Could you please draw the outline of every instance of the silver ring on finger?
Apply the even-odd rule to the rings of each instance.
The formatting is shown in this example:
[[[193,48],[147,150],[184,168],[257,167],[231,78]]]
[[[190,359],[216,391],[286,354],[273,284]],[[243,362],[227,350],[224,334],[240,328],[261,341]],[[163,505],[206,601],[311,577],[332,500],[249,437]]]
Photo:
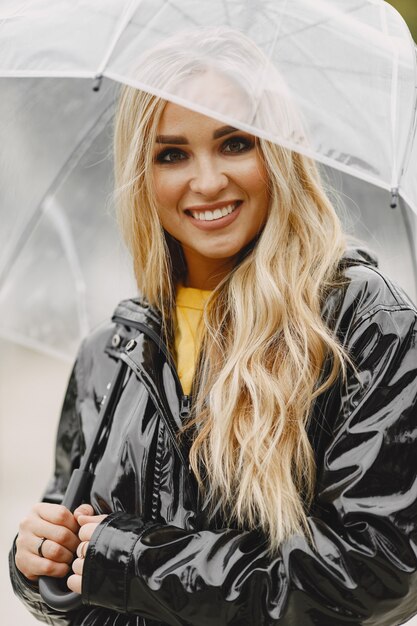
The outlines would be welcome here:
[[[42,550],[44,542],[46,541],[46,540],[45,536],[41,541],[38,547],[38,550],[37,550],[40,557],[45,558],[45,557]]]

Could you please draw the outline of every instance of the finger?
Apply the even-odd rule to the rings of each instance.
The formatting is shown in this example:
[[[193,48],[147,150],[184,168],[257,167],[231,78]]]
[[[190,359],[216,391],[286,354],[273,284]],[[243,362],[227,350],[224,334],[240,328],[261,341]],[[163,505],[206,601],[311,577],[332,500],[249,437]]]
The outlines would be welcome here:
[[[67,585],[70,590],[77,593],[81,594],[82,577],[78,575],[74,574],[70,576],[69,577],[67,581]]]
[[[74,556],[72,551],[50,539],[40,540],[39,537],[33,536],[31,543],[31,550],[33,554],[38,555],[55,562],[71,564]],[[39,554],[39,549],[42,541],[41,554]]]
[[[81,527],[78,536],[81,541],[90,541],[93,534],[95,530],[99,524],[97,523],[87,523],[87,524]]]
[[[39,518],[34,518],[31,530],[31,534],[35,536],[38,541],[38,546],[41,539],[44,538],[48,539],[66,548],[71,552],[74,553],[79,543],[78,535],[74,533],[65,526],[59,526],[43,520]]]
[[[76,559],[75,559],[72,565],[72,569],[74,573],[80,576],[82,576],[84,564],[84,558],[78,558]]]
[[[90,515],[83,515],[85,514],[78,516],[78,522],[79,526],[83,526],[89,523],[99,523],[107,517],[107,514],[88,516]]]
[[[15,559],[17,568],[30,580],[35,581],[41,576],[47,576],[61,578],[67,575],[70,571],[70,566],[65,563],[58,563],[27,552],[19,555],[17,553]]]
[[[84,559],[86,556],[87,551],[89,543],[88,541],[81,541],[81,542],[77,548],[76,553],[77,557],[81,559]]]
[[[74,533],[77,533],[78,529],[78,525],[72,513],[65,506],[61,505],[46,503],[38,503],[32,510],[42,519],[53,524],[66,527]]]
[[[78,517],[81,515],[86,516],[92,516],[96,513],[95,512],[93,508],[90,504],[83,504],[81,505],[75,509],[73,514],[76,520],[78,521]]]
[[[30,514],[23,518],[19,525],[19,535],[25,538],[25,541],[33,535],[40,537],[45,537],[49,538],[47,534],[53,527],[61,527],[67,530],[68,533],[72,533],[75,537],[78,534],[79,526],[76,526],[75,532],[72,531],[65,526],[55,524],[44,519],[35,512],[33,510]]]

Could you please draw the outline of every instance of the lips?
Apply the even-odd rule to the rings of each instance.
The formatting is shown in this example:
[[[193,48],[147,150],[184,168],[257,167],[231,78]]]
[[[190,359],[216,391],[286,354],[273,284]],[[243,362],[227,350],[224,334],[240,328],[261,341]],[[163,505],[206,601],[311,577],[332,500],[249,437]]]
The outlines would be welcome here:
[[[202,222],[209,222],[222,219],[234,212],[242,202],[240,201],[236,201],[232,202],[226,202],[190,208],[186,210],[186,213],[193,218]]]
[[[209,205],[203,205],[191,207],[184,212],[186,216],[193,226],[202,231],[213,231],[226,228],[238,218],[244,201],[238,200],[239,201],[225,202]]]

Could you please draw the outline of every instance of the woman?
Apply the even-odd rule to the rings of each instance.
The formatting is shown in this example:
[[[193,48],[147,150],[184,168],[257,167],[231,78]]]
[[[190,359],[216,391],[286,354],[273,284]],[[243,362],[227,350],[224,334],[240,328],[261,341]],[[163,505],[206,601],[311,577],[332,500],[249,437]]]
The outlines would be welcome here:
[[[43,498],[22,523],[11,556],[11,577],[16,592],[38,619],[54,624],[290,625],[390,625],[402,623],[417,611],[416,502],[417,311],[407,297],[377,270],[371,256],[358,250],[349,250],[332,206],[324,192],[314,163],[307,157],[156,96],[126,86],[121,97],[115,128],[116,179],[122,227],[132,253],[141,298],[120,303],[111,323],[84,340],[70,380],[58,432],[55,474]],[[238,57],[250,65],[255,54],[252,44],[235,34],[222,32],[200,37],[199,45],[213,65],[192,60],[170,42],[149,56],[145,71],[151,72],[164,60],[162,76],[200,95],[202,109],[220,94],[242,114],[277,115],[280,131],[305,137],[284,97],[277,111],[269,101],[256,101],[247,84],[226,71]],[[77,467],[120,362],[125,367],[107,444],[100,449],[95,478],[85,503],[72,514],[60,505],[73,468]],[[67,575],[76,550],[68,587],[82,596],[84,607],[64,614],[49,609],[38,594],[38,577]]]

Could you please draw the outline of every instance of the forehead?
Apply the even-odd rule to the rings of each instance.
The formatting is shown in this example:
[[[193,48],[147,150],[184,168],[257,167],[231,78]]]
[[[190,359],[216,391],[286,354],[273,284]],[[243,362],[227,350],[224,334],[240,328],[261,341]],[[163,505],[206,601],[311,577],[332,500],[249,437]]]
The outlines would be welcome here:
[[[169,103],[166,106],[161,120],[161,124],[168,123],[203,122],[207,125],[221,126],[225,123],[215,119],[219,115],[228,117],[228,122],[233,126],[233,122],[246,121],[250,112],[250,99],[247,92],[231,78],[215,70],[209,68],[182,78],[172,91],[176,95],[189,104],[190,109]],[[200,114],[192,109],[200,110]]]
[[[214,130],[218,127],[225,125],[215,119],[173,103],[168,102],[165,107],[158,125],[158,134],[186,134],[186,133],[205,129],[210,130]]]

